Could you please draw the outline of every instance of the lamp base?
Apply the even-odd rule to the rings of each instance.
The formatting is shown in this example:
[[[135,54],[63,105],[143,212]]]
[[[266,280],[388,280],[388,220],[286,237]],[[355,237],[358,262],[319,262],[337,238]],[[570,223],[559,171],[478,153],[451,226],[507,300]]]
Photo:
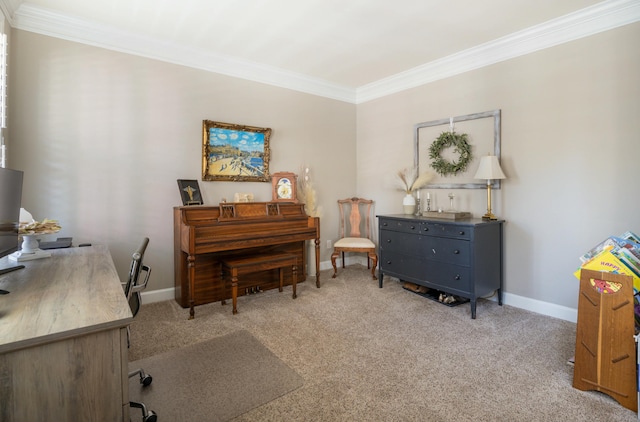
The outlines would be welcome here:
[[[498,219],[493,213],[489,212],[486,213],[486,214],[482,216],[482,220],[496,220]]]

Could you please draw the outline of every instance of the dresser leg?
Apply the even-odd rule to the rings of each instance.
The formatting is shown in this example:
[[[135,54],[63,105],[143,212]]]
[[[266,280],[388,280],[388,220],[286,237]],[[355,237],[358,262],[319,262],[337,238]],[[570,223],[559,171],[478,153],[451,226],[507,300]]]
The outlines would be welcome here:
[[[470,299],[471,313],[471,317],[472,319],[476,319],[476,306],[477,300],[475,299]]]
[[[384,276],[383,272],[380,271],[378,276],[379,278],[379,288],[382,288],[383,286],[383,276]]]
[[[498,302],[501,307],[503,303],[502,300],[502,289],[500,288],[498,289],[497,290]]]

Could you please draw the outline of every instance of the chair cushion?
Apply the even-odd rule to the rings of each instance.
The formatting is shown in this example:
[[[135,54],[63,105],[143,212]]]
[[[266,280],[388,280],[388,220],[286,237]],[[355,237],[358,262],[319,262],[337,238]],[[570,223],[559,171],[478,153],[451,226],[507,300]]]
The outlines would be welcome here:
[[[367,238],[359,238],[347,237],[339,240],[334,243],[334,247],[349,248],[375,248],[375,244],[371,240]]]

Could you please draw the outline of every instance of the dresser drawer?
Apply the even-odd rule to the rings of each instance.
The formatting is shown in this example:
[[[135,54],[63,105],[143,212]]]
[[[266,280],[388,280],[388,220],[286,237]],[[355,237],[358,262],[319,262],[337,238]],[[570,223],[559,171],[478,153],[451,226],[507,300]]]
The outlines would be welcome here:
[[[427,264],[426,273],[422,276],[429,284],[453,294],[468,295],[471,293],[471,277],[469,268],[446,263],[439,263],[436,265],[432,264]]]
[[[471,238],[471,233],[472,229],[470,227],[452,224],[424,222],[421,225],[420,231],[423,235],[436,236],[449,237],[468,240]]]
[[[380,230],[390,230],[400,232],[413,233],[420,234],[420,223],[413,221],[408,221],[389,219],[380,219],[379,226]]]
[[[428,236],[422,236],[423,256],[430,261],[436,261],[449,263],[459,265],[466,266],[470,266],[470,243],[469,241],[450,238],[444,238]]]
[[[424,238],[418,235],[388,230],[380,230],[380,238],[379,245],[381,250],[406,254],[409,255],[420,255],[420,251],[422,250],[421,244],[424,243]]]
[[[389,274],[394,275],[401,279],[409,279],[410,281],[419,280],[424,280],[425,275],[427,272],[427,267],[428,263],[422,258],[415,256],[410,256],[399,253],[383,251],[379,261],[379,269]]]

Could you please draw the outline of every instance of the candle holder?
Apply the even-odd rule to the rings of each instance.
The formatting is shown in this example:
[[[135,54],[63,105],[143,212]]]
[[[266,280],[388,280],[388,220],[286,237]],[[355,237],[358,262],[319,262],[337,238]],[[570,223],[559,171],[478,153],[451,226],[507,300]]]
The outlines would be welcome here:
[[[421,200],[418,196],[418,198],[416,198],[416,210],[414,215],[416,216],[420,216],[421,214]]]
[[[430,198],[427,198],[426,200],[427,204],[426,211],[429,211],[427,212],[431,211],[430,204],[430,200],[431,202]]]

